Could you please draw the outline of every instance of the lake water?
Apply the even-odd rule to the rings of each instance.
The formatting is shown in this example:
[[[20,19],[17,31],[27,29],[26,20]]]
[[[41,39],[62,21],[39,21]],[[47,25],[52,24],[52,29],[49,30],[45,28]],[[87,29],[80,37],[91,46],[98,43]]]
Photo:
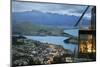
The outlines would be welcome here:
[[[74,36],[77,36],[78,38],[78,29],[67,29],[69,30],[64,30],[64,32]]]
[[[69,37],[63,37],[63,36],[26,36],[28,39],[36,40],[44,43],[52,43],[52,44],[56,44],[56,45],[62,45],[65,49],[68,49],[72,51],[74,51],[76,49],[77,50],[78,49],[78,45],[75,45],[75,44],[69,44],[69,43],[66,43],[64,42],[65,39],[68,39]],[[71,34],[74,34],[74,36],[78,36],[78,33],[77,32],[78,32],[78,29],[74,29],[74,30],[77,30],[72,32],[72,30],[71,31],[68,30],[68,31],[66,30],[65,31],[67,31],[68,34],[68,31],[70,32],[69,34],[71,33]],[[72,32],[72,33],[71,32]]]

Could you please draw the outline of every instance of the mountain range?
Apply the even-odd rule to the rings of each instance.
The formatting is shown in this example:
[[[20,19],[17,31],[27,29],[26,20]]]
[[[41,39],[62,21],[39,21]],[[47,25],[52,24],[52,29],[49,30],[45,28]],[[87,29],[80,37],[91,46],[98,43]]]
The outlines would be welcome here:
[[[31,10],[33,11],[18,12],[12,12],[12,22],[13,24],[25,22],[30,22],[31,23],[43,25],[52,26],[60,26],[64,27],[62,26],[67,27],[72,27],[74,24],[75,26],[75,24],[78,20],[80,17],[79,16],[69,15],[65,14],[67,15],[56,14],[58,13],[43,12],[35,10]],[[87,18],[83,18],[81,21],[83,25],[88,25],[89,23],[89,19]]]

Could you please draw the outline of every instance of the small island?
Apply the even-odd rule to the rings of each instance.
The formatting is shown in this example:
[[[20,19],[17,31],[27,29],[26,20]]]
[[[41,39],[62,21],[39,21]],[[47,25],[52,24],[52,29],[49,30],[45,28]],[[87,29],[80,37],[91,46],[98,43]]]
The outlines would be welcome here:
[[[69,38],[64,40],[65,43],[69,43],[73,44],[78,45],[78,37],[76,37],[72,36],[74,37],[69,37]]]

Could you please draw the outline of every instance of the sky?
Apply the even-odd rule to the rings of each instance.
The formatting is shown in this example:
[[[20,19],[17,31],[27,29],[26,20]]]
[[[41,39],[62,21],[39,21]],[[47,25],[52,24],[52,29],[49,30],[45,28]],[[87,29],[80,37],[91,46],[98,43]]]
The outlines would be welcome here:
[[[75,5],[61,4],[47,3],[41,3],[37,2],[39,3],[35,2],[21,2],[13,1],[12,4],[12,12],[19,12],[30,11],[35,10],[40,11],[46,13],[46,12],[59,14],[64,15],[70,15],[81,16],[83,12],[86,8],[88,6],[83,5],[85,6],[81,5]],[[91,14],[91,8],[93,7],[90,7],[87,12],[86,11],[85,17],[90,18]]]

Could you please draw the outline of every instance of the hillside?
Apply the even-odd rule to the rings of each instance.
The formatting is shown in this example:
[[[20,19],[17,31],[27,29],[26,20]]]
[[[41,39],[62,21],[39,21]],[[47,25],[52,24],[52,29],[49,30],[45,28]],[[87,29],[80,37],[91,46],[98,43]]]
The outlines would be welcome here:
[[[44,25],[40,25],[34,24],[30,22],[20,22],[22,23],[17,23],[14,25],[12,27],[13,34],[17,34],[30,35],[61,35],[63,33],[63,29],[62,29],[55,27],[49,27]]]

